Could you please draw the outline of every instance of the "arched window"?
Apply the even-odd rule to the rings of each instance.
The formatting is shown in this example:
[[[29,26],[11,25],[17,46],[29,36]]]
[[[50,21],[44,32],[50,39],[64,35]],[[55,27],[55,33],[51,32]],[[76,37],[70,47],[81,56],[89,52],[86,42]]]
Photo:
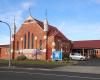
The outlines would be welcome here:
[[[42,50],[42,40],[40,40],[40,50]]]
[[[19,50],[19,41],[17,41],[17,50]]]
[[[30,32],[28,32],[28,49],[30,49]]]
[[[34,47],[34,36],[32,32],[32,50]]]
[[[61,44],[59,39],[57,42],[57,50],[60,50],[60,44]]]
[[[24,36],[24,49],[26,49],[26,33]]]

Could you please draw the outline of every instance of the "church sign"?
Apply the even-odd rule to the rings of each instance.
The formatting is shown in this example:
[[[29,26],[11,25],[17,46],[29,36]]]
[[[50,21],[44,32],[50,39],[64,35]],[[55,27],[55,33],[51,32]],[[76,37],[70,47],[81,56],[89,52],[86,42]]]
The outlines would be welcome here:
[[[52,54],[52,60],[62,60],[62,52],[60,51],[54,51]]]

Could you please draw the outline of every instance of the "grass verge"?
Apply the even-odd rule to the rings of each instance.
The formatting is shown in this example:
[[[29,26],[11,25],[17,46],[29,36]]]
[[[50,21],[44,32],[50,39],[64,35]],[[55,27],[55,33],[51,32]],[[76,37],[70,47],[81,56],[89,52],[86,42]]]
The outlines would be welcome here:
[[[41,61],[37,60],[39,61],[33,60],[25,60],[21,61],[17,60],[11,60],[11,63],[14,64],[24,64],[28,65],[33,64],[42,64],[55,65],[68,65],[75,64],[77,62],[75,61],[70,61],[72,60],[68,61],[48,61],[50,62],[46,61]],[[0,63],[7,64],[9,63],[9,60],[6,60],[0,59]]]

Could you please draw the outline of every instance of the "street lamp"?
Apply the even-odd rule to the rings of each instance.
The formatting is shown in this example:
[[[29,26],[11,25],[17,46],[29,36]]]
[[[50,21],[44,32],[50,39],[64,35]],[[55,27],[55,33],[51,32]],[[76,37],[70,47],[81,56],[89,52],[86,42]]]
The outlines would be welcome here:
[[[11,65],[11,29],[10,25],[6,22],[0,20],[0,22],[5,24],[9,27],[10,33],[10,48],[9,59],[9,66],[8,66],[10,69]]]

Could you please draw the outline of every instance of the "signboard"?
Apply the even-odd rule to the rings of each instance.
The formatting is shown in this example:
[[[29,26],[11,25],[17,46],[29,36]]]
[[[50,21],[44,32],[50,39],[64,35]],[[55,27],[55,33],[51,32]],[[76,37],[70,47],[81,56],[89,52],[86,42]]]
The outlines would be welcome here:
[[[52,54],[52,59],[55,60],[62,60],[62,52],[60,51],[54,51]]]

